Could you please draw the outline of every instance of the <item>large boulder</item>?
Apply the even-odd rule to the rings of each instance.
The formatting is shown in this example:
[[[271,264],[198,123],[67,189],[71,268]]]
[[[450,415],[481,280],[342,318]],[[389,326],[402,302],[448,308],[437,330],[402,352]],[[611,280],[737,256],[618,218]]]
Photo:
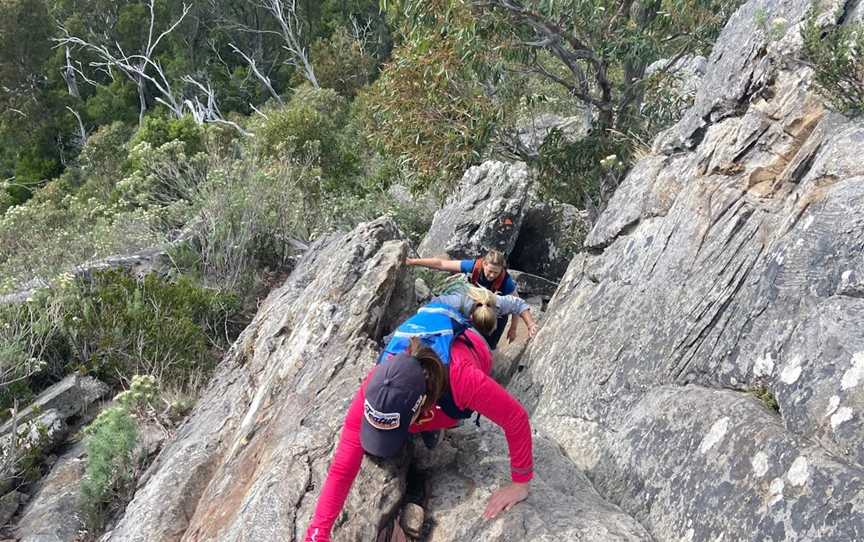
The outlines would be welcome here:
[[[703,85],[684,119],[656,140],[653,152],[634,167],[587,238],[587,251],[575,257],[550,303],[541,330],[512,386],[532,411],[532,424],[559,443],[564,453],[585,471],[600,494],[637,519],[657,541],[843,541],[864,539],[864,360],[864,300],[861,279],[864,239],[864,124],[826,111],[813,90],[811,69],[791,60],[800,48],[799,26],[813,4],[808,0],[753,0],[741,7],[724,30],[709,59]],[[786,37],[771,42],[759,19],[789,21]],[[820,7],[833,19],[840,16],[842,2],[823,2]]]
[[[497,249],[508,255],[512,250],[523,221],[524,209],[530,182],[527,166],[521,162],[510,164],[497,161],[488,161],[467,171],[455,192],[447,201],[444,207],[436,213],[429,231],[421,243],[418,251],[421,257],[446,255],[457,260],[480,257],[486,249]]]
[[[380,220],[359,226],[351,233],[320,239],[310,249],[282,287],[273,291],[217,369],[217,374],[172,443],[166,446],[151,466],[120,522],[103,539],[112,541],[237,540],[302,540],[346,411],[362,378],[375,362],[378,341],[384,331],[413,307],[413,282],[402,264],[409,248],[391,221]],[[381,525],[392,515],[401,497],[403,462],[378,464],[367,459],[346,506],[347,521],[336,527],[337,540],[373,541]]]

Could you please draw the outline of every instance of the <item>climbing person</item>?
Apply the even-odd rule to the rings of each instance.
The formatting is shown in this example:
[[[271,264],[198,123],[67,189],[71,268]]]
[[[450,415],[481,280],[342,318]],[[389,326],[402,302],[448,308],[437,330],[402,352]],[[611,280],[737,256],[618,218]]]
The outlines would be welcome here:
[[[505,295],[516,295],[516,284],[506,269],[504,254],[497,250],[491,249],[483,257],[475,260],[454,260],[438,258],[407,258],[406,263],[410,266],[419,266],[454,273],[463,273],[470,284],[488,289],[497,294]],[[491,349],[495,350],[508,321],[508,315],[499,315],[494,329],[486,337]],[[507,337],[509,342],[513,342],[517,336],[518,322],[517,318],[511,318]]]
[[[526,411],[512,396],[490,377],[492,355],[483,337],[470,326],[456,330],[465,320],[440,312],[419,313],[398,327],[408,331],[413,326],[426,328],[408,339],[407,349],[395,354],[386,349],[361,385],[348,410],[338,444],[305,538],[306,542],[329,542],[331,528],[342,509],[350,488],[360,469],[364,453],[381,458],[392,458],[398,454],[412,433],[436,431],[458,425],[460,419],[466,419],[475,411],[503,428],[510,452],[511,482],[495,491],[487,502],[482,517],[492,518],[528,497],[530,481],[533,475],[531,429]],[[431,337],[427,335],[429,326],[446,323],[452,326]],[[395,334],[393,340],[401,339]]]
[[[525,323],[530,339],[536,335],[537,325],[533,318],[530,307],[524,300],[515,296],[494,294],[487,289],[464,284],[452,293],[438,296],[419,309],[416,315],[401,325],[390,338],[384,352],[392,355],[406,349],[409,337],[418,335],[414,322],[425,314],[442,314],[448,317],[438,327],[450,328],[452,320],[462,326],[471,325],[485,337],[489,336],[495,329],[501,319],[513,315],[520,317]],[[435,333],[428,331],[430,326],[426,321],[417,322],[427,336]]]

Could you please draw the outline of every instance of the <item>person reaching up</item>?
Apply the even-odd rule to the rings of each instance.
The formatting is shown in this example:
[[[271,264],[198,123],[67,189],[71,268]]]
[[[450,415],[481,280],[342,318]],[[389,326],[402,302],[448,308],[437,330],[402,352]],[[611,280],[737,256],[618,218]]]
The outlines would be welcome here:
[[[504,254],[497,250],[491,249],[483,257],[475,260],[454,260],[438,258],[408,258],[405,263],[410,266],[419,266],[454,273],[464,273],[469,283],[475,286],[486,288],[496,294],[507,296],[516,295],[516,284],[506,269]],[[509,316],[505,314],[499,314],[495,328],[485,336],[491,349],[495,350],[508,321]],[[514,341],[517,334],[518,322],[517,318],[511,318],[508,334],[508,341]]]

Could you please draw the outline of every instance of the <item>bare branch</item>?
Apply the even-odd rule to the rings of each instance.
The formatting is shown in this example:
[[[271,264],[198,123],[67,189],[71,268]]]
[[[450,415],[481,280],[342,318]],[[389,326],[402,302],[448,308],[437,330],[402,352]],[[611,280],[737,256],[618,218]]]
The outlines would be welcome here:
[[[255,60],[247,55],[232,43],[228,43],[231,49],[241,56],[246,61],[256,78],[258,78],[271,95],[280,105],[284,103],[282,99],[272,86],[270,78],[265,74],[262,73],[258,68]]]
[[[87,138],[87,134],[81,117],[79,113],[75,110],[68,106],[65,108],[70,111],[76,118],[78,123],[79,129],[79,137],[80,139],[79,144],[82,148],[86,142]]]

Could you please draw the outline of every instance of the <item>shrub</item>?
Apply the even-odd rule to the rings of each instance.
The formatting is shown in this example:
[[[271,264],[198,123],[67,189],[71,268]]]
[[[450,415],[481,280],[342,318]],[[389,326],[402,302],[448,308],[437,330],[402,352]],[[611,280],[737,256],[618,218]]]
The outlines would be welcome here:
[[[864,23],[850,24],[825,29],[819,22],[818,15],[814,8],[809,15],[801,29],[803,44],[802,54],[804,58],[815,70],[814,78],[818,90],[832,108],[851,117],[855,117],[864,113],[864,39]]]
[[[139,281],[122,271],[111,270],[96,273],[89,282],[81,282],[64,296],[63,331],[77,364],[84,370],[112,383],[134,374],[154,375],[160,382],[169,379],[181,386],[195,378],[197,373],[209,374],[217,357],[211,349],[226,347],[231,338],[225,336],[227,320],[240,306],[235,296],[199,287],[189,278],[181,277],[174,281],[162,281],[153,273]]]
[[[271,107],[265,111],[266,118],[256,118],[250,127],[256,136],[254,143],[256,151],[264,158],[282,159],[295,156],[300,159],[313,158],[319,160],[324,182],[324,188],[334,191],[345,191],[345,185],[357,171],[357,157],[340,139],[338,134],[347,121],[347,101],[334,90],[329,88],[315,89],[307,84],[297,88],[291,100],[284,107]]]
[[[127,500],[134,488],[134,476],[136,464],[133,454],[137,440],[137,426],[130,412],[123,406],[115,406],[102,411],[96,419],[85,429],[85,446],[87,454],[87,465],[80,487],[80,503],[86,526],[92,530],[101,530],[107,511],[112,503]]]
[[[536,164],[540,191],[540,195],[545,199],[569,203],[579,208],[589,210],[595,219],[607,200],[623,178],[633,153],[630,141],[593,134],[574,142],[567,141],[560,132],[554,131],[545,140],[540,149],[540,156]]]
[[[100,128],[89,137],[81,152],[79,159],[81,174],[85,180],[83,186],[79,190],[79,197],[86,199],[92,197],[106,203],[116,184],[122,177],[122,169],[128,155],[126,145],[133,133],[133,129],[129,126],[120,122],[115,122]]]
[[[151,115],[146,117],[129,143],[129,148],[133,148],[139,144],[145,142],[155,149],[171,141],[179,141],[183,143],[182,149],[184,153],[191,156],[204,150],[204,128],[195,122],[191,116],[187,115],[181,118],[168,118],[157,115]]]
[[[321,87],[334,89],[341,95],[349,98],[355,96],[358,90],[368,84],[372,78],[375,71],[377,62],[375,58],[363,50],[362,44],[355,39],[344,27],[339,27],[329,38],[316,40],[311,47],[311,57],[315,67],[315,75]]]
[[[412,174],[412,189],[421,190],[434,186],[443,193],[472,164],[478,161],[489,140],[496,114],[493,104],[484,94],[482,86],[471,76],[466,74],[463,59],[456,38],[430,31],[419,34],[398,48],[374,84],[358,96],[355,110],[372,144],[384,155],[402,159],[404,169]]]

